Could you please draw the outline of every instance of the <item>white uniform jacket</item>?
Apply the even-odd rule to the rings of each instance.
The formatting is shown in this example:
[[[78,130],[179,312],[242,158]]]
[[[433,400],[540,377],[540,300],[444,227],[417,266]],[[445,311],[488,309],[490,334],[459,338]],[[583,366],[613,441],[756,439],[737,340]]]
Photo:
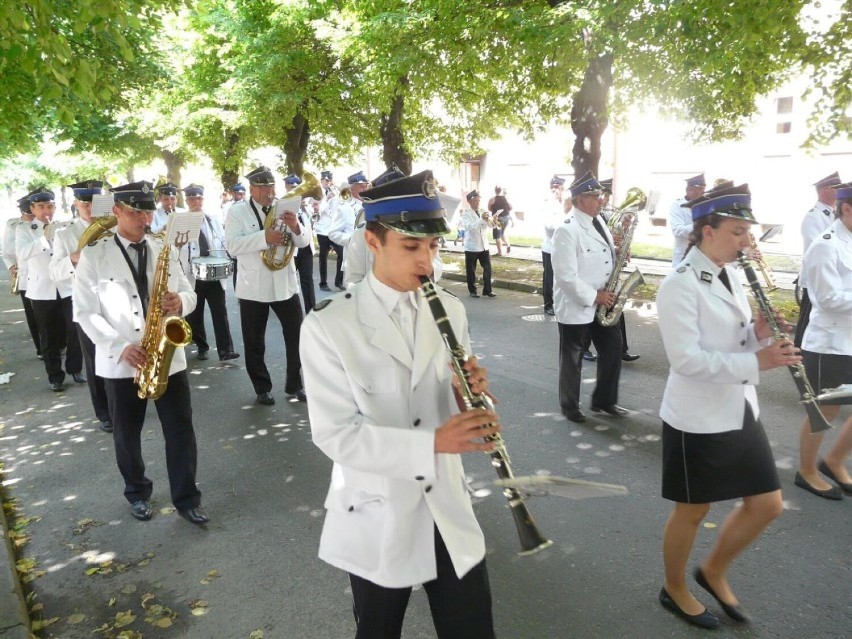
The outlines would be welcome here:
[[[552,253],[553,235],[556,228],[565,219],[566,215],[563,208],[563,203],[552,197],[544,201],[543,211],[544,215],[543,220],[543,240],[541,246],[541,251],[548,254]]]
[[[805,255],[813,242],[824,233],[831,225],[833,221],[832,208],[818,201],[814,206],[804,217],[801,224],[801,232],[803,240],[803,248],[802,255]],[[800,273],[798,283],[801,288],[808,288],[807,280],[807,276],[803,267]]]
[[[43,223],[34,220],[30,223],[20,223],[16,229],[16,246],[15,250],[18,264],[26,263],[26,287],[26,297],[32,300],[57,300],[57,292],[61,298],[70,297],[72,290],[71,281],[67,280],[55,282],[51,276],[51,262],[54,240],[49,242],[45,236]],[[54,237],[62,227],[61,223],[51,222],[54,227]]]
[[[139,344],[144,333],[145,322],[142,305],[131,270],[113,236],[109,236],[83,248],[74,279],[74,299],[76,319],[96,347],[95,368],[97,375],[107,378],[132,378],[137,370],[124,361],[118,361],[127,345]],[[179,294],[182,302],[182,315],[186,316],[195,309],[197,298],[171,250],[168,290]],[[148,252],[147,273],[149,288],[153,286],[156,262],[163,243],[147,236]],[[169,376],[187,368],[184,348],[175,348]],[[136,257],[131,251],[131,260]]]
[[[151,229],[153,233],[157,233],[164,229],[168,222],[169,215],[162,207],[158,207],[155,212],[153,221],[151,225]],[[184,212],[186,209],[175,207],[174,212]]]
[[[482,217],[481,213],[472,209],[466,209],[462,212],[461,225],[465,229],[464,250],[468,252],[481,252],[489,249],[489,237],[492,233],[492,228]]]
[[[229,252],[232,256],[238,258],[238,273],[235,293],[238,298],[268,303],[286,300],[296,294],[299,289],[295,267],[293,260],[284,268],[274,271],[266,267],[261,258],[261,253],[268,248],[263,227],[264,215],[259,204],[254,202],[258,217],[253,211],[247,199],[233,204],[228,215],[225,228],[225,234]],[[300,226],[300,232],[297,236],[287,229],[296,248],[305,247],[310,241],[308,234],[302,231]]]
[[[345,252],[344,267],[344,283],[347,287],[364,279],[367,273],[372,271],[372,267],[374,260],[374,254],[366,245],[365,236],[366,222],[354,229]],[[437,282],[441,279],[443,268],[443,261],[438,251],[433,260],[433,281]]]
[[[50,263],[50,270],[51,276],[55,282],[67,281],[72,283],[75,273],[75,267],[69,256],[76,252],[78,243],[84,231],[91,224],[81,218],[76,218],[64,227],[56,232],[53,242],[53,253]]]
[[[802,349],[818,353],[852,355],[852,234],[840,220],[835,220],[825,233],[813,242],[805,255],[803,269],[807,275],[809,296],[812,306],[808,325],[803,340]]]
[[[726,269],[733,294],[718,279],[719,268],[697,248],[693,247],[679,267],[668,274],[659,288],[657,299],[659,326],[670,369],[660,411],[661,418],[676,429],[693,433],[711,433],[742,429],[744,402],[748,400],[757,419],[759,412],[754,385],[759,383],[759,369],[755,351],[762,347],[755,334],[750,306],[736,271],[730,267]]]
[[[331,241],[345,248],[347,247],[356,224],[356,219],[363,208],[362,202],[354,197],[344,201],[340,199],[334,209],[334,217],[327,231],[327,235]]]
[[[673,256],[672,265],[676,266],[681,262],[687,250],[689,242],[689,237],[693,229],[693,222],[691,210],[683,205],[687,202],[686,198],[680,198],[672,204],[669,214],[669,227],[674,237]]]
[[[204,214],[205,218],[199,232],[204,234],[207,240],[211,255],[226,260],[230,260],[228,255],[224,229],[217,218]],[[182,247],[179,254],[180,265],[192,288],[194,289],[196,280],[191,265],[193,259],[200,256],[200,249],[198,241],[194,240],[189,242]],[[226,281],[230,278],[225,278],[218,281],[222,288],[226,290]]]
[[[553,235],[552,262],[554,277],[554,310],[557,321],[564,324],[587,324],[593,321],[596,309],[595,299],[598,291],[604,288],[613,269],[614,259],[613,240],[605,223],[600,222],[607,237],[607,242],[594,227],[592,217],[580,210],[576,210],[556,228]]]
[[[318,556],[332,565],[386,587],[407,587],[437,578],[433,526],[440,530],[459,578],[484,559],[484,539],[471,507],[460,455],[434,453],[434,431],[458,411],[452,390],[449,358],[427,303],[420,297],[415,326],[415,347],[413,357],[399,330],[370,286],[371,275],[344,294],[334,295],[329,306],[317,308],[302,323],[300,347],[313,441],[334,463],[330,487],[324,504],[327,510]],[[460,343],[469,346],[467,323],[462,303],[439,288],[439,294]]]
[[[333,197],[325,200],[321,204],[319,216],[314,226],[314,230],[317,235],[323,235],[327,236],[333,222],[336,208],[339,201],[337,197]]]
[[[2,249],[4,263],[7,269],[11,269],[12,265],[17,265],[18,277],[18,287],[20,291],[26,291],[28,268],[25,260],[18,261],[16,253],[16,235],[17,227],[22,224],[29,224],[29,222],[24,222],[20,217],[7,220],[4,230]]]

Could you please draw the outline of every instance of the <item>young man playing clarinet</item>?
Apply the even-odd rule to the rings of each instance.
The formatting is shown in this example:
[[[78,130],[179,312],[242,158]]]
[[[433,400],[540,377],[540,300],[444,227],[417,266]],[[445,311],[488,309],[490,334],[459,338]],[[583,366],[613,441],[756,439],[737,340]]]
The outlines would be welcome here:
[[[364,191],[365,241],[375,258],[370,273],[350,289],[318,304],[302,325],[301,350],[313,441],[334,463],[318,557],[350,574],[358,638],[399,637],[412,585],[424,584],[438,638],[494,638],[490,591],[484,557],[484,540],[466,491],[460,453],[492,450],[493,444],[482,439],[501,430],[493,411],[464,409],[437,324],[420,289],[420,277],[431,274],[440,236],[449,231],[430,170]],[[465,348],[470,346],[464,306],[447,292],[438,291],[451,325]],[[487,373],[472,356],[465,364],[474,394],[488,391]]]

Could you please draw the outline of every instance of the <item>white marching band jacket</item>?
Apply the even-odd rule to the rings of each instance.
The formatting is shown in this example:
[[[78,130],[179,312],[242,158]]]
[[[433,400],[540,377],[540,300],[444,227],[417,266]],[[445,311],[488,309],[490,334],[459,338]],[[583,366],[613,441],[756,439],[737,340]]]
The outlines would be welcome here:
[[[818,201],[804,217],[801,224],[801,232],[803,240],[803,248],[802,255],[807,254],[808,250],[813,242],[826,232],[831,225],[834,218],[832,208],[825,204]],[[808,288],[808,284],[807,275],[803,265],[798,282],[800,288],[804,289]]]
[[[15,253],[19,265],[25,262],[27,266],[26,273],[27,277],[25,286],[21,284],[20,288],[26,289],[26,297],[32,300],[56,300],[58,292],[60,298],[70,297],[72,290],[71,280],[54,281],[51,275],[51,260],[53,252],[52,242],[45,237],[44,228],[44,223],[35,220],[30,223],[23,222],[16,227],[16,244]],[[50,222],[54,227],[54,236],[61,227],[62,223]]]
[[[413,357],[403,336],[371,288],[369,277],[307,315],[302,326],[300,348],[313,441],[334,463],[331,482],[325,503],[327,511],[319,548],[319,557],[332,565],[385,587],[406,587],[436,579],[434,525],[440,532],[459,578],[484,559],[484,539],[471,507],[460,455],[434,453],[434,431],[458,411],[452,389],[448,355],[426,300],[419,296]],[[440,296],[460,342],[469,347],[467,322],[461,302],[439,289]]]
[[[67,281],[73,282],[76,268],[69,257],[76,252],[79,241],[90,222],[78,217],[64,227],[56,232],[53,242],[53,253],[50,264],[50,270],[51,276],[55,282]]]
[[[462,225],[465,229],[464,250],[468,252],[481,252],[489,249],[489,241],[488,237],[492,232],[492,228],[482,217],[481,213],[472,209],[467,209],[462,212]]]
[[[124,361],[118,361],[127,345],[139,344],[144,333],[145,319],[133,274],[113,236],[108,236],[84,248],[77,266],[73,289],[76,320],[96,346],[95,370],[97,375],[107,378],[132,378],[137,370]],[[182,302],[181,316],[186,316],[195,309],[197,297],[180,267],[173,248],[170,258],[168,290],[179,294]],[[147,236],[148,269],[147,273],[149,289],[153,286],[157,259],[162,246],[162,242]],[[174,374],[186,368],[185,348],[175,348],[169,374]]]
[[[276,271],[271,270],[264,265],[260,254],[268,248],[263,227],[264,215],[259,204],[255,201],[258,217],[253,211],[248,200],[243,200],[232,205],[227,216],[225,232],[229,253],[238,259],[238,268],[236,288],[236,298],[264,302],[285,301],[300,291],[293,259],[286,267]],[[287,229],[296,248],[307,246],[311,239],[301,227],[298,236]]]
[[[762,347],[754,332],[751,308],[736,271],[733,267],[726,268],[733,295],[718,278],[719,268],[697,248],[693,247],[676,270],[669,273],[659,288],[657,299],[660,332],[670,365],[670,370],[660,410],[660,417],[674,428],[690,433],[713,433],[742,429],[746,399],[751,406],[756,419],[760,415],[754,385],[759,383],[758,361],[755,352]]]
[[[26,287],[27,269],[26,261],[22,261],[18,262],[16,252],[16,232],[19,224],[28,224],[20,218],[13,218],[6,221],[4,232],[2,247],[3,257],[4,263],[7,269],[11,269],[12,265],[17,265],[18,279],[18,287],[20,291],[25,291]]]
[[[682,260],[687,250],[690,236],[694,227],[691,209],[684,206],[687,202],[686,198],[680,198],[673,203],[670,210],[668,220],[670,230],[674,237],[673,259],[672,262],[673,266],[677,266]]]

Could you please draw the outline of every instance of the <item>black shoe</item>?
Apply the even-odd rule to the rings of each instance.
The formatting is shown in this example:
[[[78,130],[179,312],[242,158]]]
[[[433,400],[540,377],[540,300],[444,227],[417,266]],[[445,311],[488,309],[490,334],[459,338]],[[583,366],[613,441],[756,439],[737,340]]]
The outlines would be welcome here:
[[[232,351],[223,354],[219,357],[220,361],[225,361],[232,360],[236,359],[240,357],[240,354]]]
[[[578,408],[572,409],[564,413],[565,417],[572,422],[581,423],[585,422],[587,419],[586,415],[579,409]]]
[[[131,505],[131,515],[138,520],[142,521],[146,521],[151,519],[153,512],[149,501],[145,499],[135,501]]]
[[[700,566],[695,569],[693,574],[697,584],[714,597],[721,606],[724,612],[733,620],[743,623],[747,623],[751,621],[740,605],[727,604],[719,598],[707,581]]]
[[[824,460],[820,459],[818,466],[818,470],[825,475],[832,481],[838,484],[839,488],[847,495],[852,495],[852,483],[847,483],[841,482],[827,465]]]
[[[54,392],[62,392],[64,389],[64,384],[61,382],[54,382],[50,383],[50,389]]]
[[[719,627],[720,621],[712,612],[705,608],[703,612],[696,615],[690,615],[684,612],[671,597],[663,587],[659,595],[659,600],[663,607],[680,617],[690,624],[707,629],[715,629]]]
[[[323,291],[330,292],[331,290],[331,288],[326,284],[320,284],[319,287],[319,289]]]
[[[201,361],[208,360],[209,358],[208,351],[206,350],[199,350],[196,355],[196,359]]]
[[[544,309],[544,313],[551,316],[555,315],[555,312],[553,308],[551,307]]]
[[[257,394],[257,403],[264,405],[274,405],[275,401],[274,397],[268,392],[264,392],[266,393],[261,393]]]
[[[592,412],[603,412],[608,414],[613,417],[622,418],[629,414],[628,410],[615,404],[606,406],[602,406],[592,405],[591,408]]]
[[[597,355],[594,354],[587,350],[583,353],[583,360],[591,362],[593,362],[597,361]]]
[[[336,288],[341,291],[343,291],[347,290],[345,286],[341,285],[336,285]]]
[[[40,353],[37,353],[37,357],[38,359],[43,361],[44,360],[44,356]]]
[[[193,508],[189,508],[184,510],[178,509],[178,514],[191,523],[197,525],[202,525],[209,522],[209,518],[204,510],[199,506]]]
[[[471,292],[473,293],[470,293],[470,297],[473,298],[478,298],[481,296],[477,293],[475,292]]]
[[[306,402],[306,395],[304,389],[299,389],[293,393],[287,393],[287,397],[292,399],[296,399],[301,402]]]
[[[75,373],[71,375],[74,381],[74,382],[82,384],[87,382],[87,380],[85,376],[81,373]]]
[[[511,246],[508,246],[507,244],[506,252],[507,256],[511,251]]]
[[[795,485],[823,498],[831,500],[840,500],[844,497],[839,487],[833,486],[824,490],[818,489],[806,481],[802,475],[797,471],[794,480]]]
[[[106,433],[112,433],[113,431],[113,426],[111,422],[112,421],[107,420],[100,422],[100,430]]]
[[[483,293],[484,297],[495,298],[498,296],[495,293],[491,292]]]
[[[624,352],[622,356],[622,360],[625,362],[632,362],[637,360],[642,356],[638,355],[632,355],[627,352]]]

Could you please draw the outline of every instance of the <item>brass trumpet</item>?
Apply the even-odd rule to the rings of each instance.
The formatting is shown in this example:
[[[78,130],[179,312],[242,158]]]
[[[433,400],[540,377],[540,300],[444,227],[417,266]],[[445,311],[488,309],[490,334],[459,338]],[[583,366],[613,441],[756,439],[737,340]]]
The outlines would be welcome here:
[[[264,264],[269,270],[276,271],[285,268],[291,261],[295,248],[291,234],[283,229],[283,223],[275,213],[275,202],[273,202],[264,222],[264,230],[273,229],[285,232],[282,244],[269,245],[261,254],[261,258]],[[312,197],[318,200],[322,199],[323,195],[322,187],[316,177],[310,173],[305,173],[302,184],[286,194],[286,198],[299,197]],[[283,255],[279,255],[279,249],[283,250]]]

